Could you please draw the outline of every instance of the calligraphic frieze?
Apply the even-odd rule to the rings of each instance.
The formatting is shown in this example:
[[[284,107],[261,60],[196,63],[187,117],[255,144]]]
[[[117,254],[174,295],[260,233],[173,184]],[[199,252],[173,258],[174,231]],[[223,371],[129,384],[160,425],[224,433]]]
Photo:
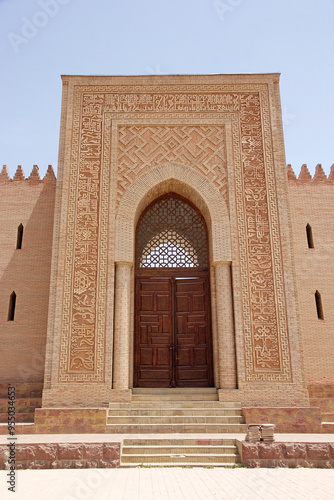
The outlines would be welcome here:
[[[214,165],[213,157],[219,160],[220,170],[224,178],[220,190],[227,194],[226,160],[223,128],[218,123],[228,114],[235,114],[237,120],[232,127],[235,162],[234,170],[242,291],[246,376],[248,381],[274,380],[291,381],[291,370],[286,315],[281,252],[277,232],[278,218],[270,132],[269,104],[266,85],[220,85],[205,86],[207,92],[203,92],[203,86],[162,86],[158,87],[77,86],[75,90],[68,223],[60,371],[60,380],[103,380],[103,325],[99,317],[102,313],[99,294],[103,293],[99,263],[107,247],[108,200],[106,179],[110,168],[118,175],[118,199],[134,178],[142,173],[142,167],[148,165],[150,153],[142,155],[147,139],[156,143],[157,161],[166,143],[164,161],[175,161],[177,155],[186,152],[181,139],[182,134],[189,140],[190,148],[202,142],[206,165]],[[197,125],[150,124],[136,131],[134,125],[126,124],[126,117],[144,116],[147,121],[151,115],[157,121],[162,114],[165,118],[170,113],[193,117]],[[104,118],[107,114],[116,123],[121,118],[117,131],[118,165],[110,165],[110,130],[106,131]],[[141,147],[127,148],[127,139],[135,145],[139,135],[144,140]],[[217,120],[217,125],[203,126],[201,119]],[[195,155],[188,149],[185,160],[191,163]],[[191,145],[192,138],[197,132],[199,140]],[[214,145],[208,146],[209,137],[214,138]],[[222,151],[217,147],[221,137]],[[159,145],[159,133],[163,137]]]

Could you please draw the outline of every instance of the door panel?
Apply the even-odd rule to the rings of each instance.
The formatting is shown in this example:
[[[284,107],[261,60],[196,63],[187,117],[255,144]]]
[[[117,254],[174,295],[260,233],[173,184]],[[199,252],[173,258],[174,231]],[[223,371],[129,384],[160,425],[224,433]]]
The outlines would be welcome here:
[[[135,362],[135,386],[144,387],[168,387],[172,376],[171,350],[170,349],[172,329],[171,320],[171,284],[169,280],[163,279],[158,280],[142,279],[136,279],[136,317]]]
[[[213,385],[212,366],[212,351],[211,338],[209,278],[207,273],[200,273],[198,277],[192,270],[191,277],[178,278],[176,272],[163,278],[148,276],[136,277],[135,352],[135,368],[134,385],[141,387],[204,387]]]
[[[212,385],[212,355],[209,300],[208,276],[194,279],[190,278],[175,279],[175,304],[176,326],[175,337],[176,363],[176,375],[177,385],[181,387],[203,387]]]

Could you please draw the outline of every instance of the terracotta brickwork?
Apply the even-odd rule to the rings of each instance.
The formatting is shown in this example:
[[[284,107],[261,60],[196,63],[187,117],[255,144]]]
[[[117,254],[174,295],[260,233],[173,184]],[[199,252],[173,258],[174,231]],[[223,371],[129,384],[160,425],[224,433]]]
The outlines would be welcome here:
[[[144,208],[159,195],[173,191],[189,199],[202,213],[208,226],[211,274],[215,279],[211,294],[213,317],[214,370],[216,387],[238,398],[247,394],[254,399],[260,391],[263,400],[281,401],[281,392],[285,391],[289,404],[307,404],[308,398],[303,379],[291,251],[291,235],[278,82],[279,75],[170,76],[166,77],[63,77],[64,84],[60,139],[59,170],[51,293],[43,406],[78,404],[84,406],[103,404],[107,396],[126,400],[132,387],[133,345],[133,307],[134,239],[136,224]],[[227,266],[224,272],[220,272],[220,266]]]
[[[319,165],[313,179],[304,165],[297,180],[290,166],[286,170],[279,91],[279,74],[250,75],[116,77],[64,76],[57,189],[52,169],[41,181],[36,166],[27,180],[19,167],[12,181],[4,167],[0,175],[1,212],[0,258],[1,288],[0,300],[2,347],[5,363],[0,363],[0,382],[31,382],[44,380],[42,409],[70,408],[85,409],[106,407],[110,401],[130,401],[133,384],[135,240],[137,223],[144,209],[159,196],[173,192],[190,201],[201,213],[208,228],[214,384],[219,391],[219,401],[237,401],[248,407],[295,407],[290,419],[305,417],[308,429],[315,413],[299,410],[310,405],[306,384],[334,384],[333,309],[331,305],[334,279],[329,271],[334,255],[334,206],[333,202],[334,172],[327,178]],[[47,433],[47,423],[38,409],[35,422]],[[15,319],[9,318],[10,296],[15,291]],[[22,249],[16,249],[20,223],[23,227]],[[76,415],[53,414],[64,423]],[[105,424],[88,420],[93,427]]]
[[[325,432],[321,424],[321,416],[320,409],[316,407],[300,408],[296,407],[292,408],[272,408],[268,407],[264,408],[259,407],[255,408],[250,408],[244,407],[243,412],[246,424],[250,424],[255,422],[259,424],[267,424],[273,422],[275,423],[275,432],[282,433],[320,433]]]
[[[334,314],[333,301],[334,279],[333,269],[334,253],[334,174],[333,167],[328,180],[319,164],[313,178],[304,164],[297,179],[289,166],[289,194],[293,232],[293,240],[297,287],[298,293],[298,308],[301,333],[303,344],[303,351],[306,382],[311,383],[334,383]],[[316,305],[315,294],[318,290],[321,296],[323,319],[319,319]],[[306,229],[309,224],[309,237]]]
[[[26,180],[22,168],[19,166],[13,180],[9,176],[5,166],[0,175],[0,198],[1,202],[0,219],[1,232],[0,237],[0,324],[1,346],[0,381],[10,383],[43,381],[44,373],[46,339],[52,246],[55,189],[56,183],[51,166],[43,180],[40,179],[36,165]],[[12,318],[9,318],[10,296],[14,291],[16,295],[15,310]],[[22,224],[21,241],[18,249],[18,228]]]

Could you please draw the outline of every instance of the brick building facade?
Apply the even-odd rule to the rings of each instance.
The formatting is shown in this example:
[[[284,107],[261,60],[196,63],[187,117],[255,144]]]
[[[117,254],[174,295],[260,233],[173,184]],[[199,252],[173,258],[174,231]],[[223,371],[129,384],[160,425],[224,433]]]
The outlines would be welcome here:
[[[332,270],[334,230],[333,173],[327,178],[319,164],[313,179],[304,165],[298,179],[285,161],[278,74],[253,75],[114,77],[64,76],[57,183],[50,167],[42,181],[35,166],[27,180],[20,167],[12,180],[4,167],[0,175],[1,210],[0,267],[1,353],[0,382],[13,384],[43,382],[42,408],[100,408],[111,402],[131,401],[133,387],[217,387],[219,401],[240,402],[244,408],[311,408],[310,385],[328,390],[334,382],[334,314],[331,301],[334,282]],[[197,265],[196,241],[189,252],[184,245],[177,265],[167,264],[162,272],[159,264],[140,267],[138,226],[143,217],[162,200],[173,200],[183,210],[198,214],[205,232],[207,253],[205,264]],[[143,236],[150,261],[170,244]],[[163,219],[154,239],[164,233],[184,242],[185,229],[168,229]],[[191,287],[206,275],[205,291]],[[181,261],[190,251],[196,256],[188,266]]]

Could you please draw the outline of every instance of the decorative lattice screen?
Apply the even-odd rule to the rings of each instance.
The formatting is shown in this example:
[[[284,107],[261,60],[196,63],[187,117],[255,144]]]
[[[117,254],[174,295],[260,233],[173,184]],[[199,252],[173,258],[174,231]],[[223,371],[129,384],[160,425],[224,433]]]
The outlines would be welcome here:
[[[137,267],[146,268],[158,267],[160,268],[207,267],[207,234],[204,221],[196,209],[177,195],[169,194],[153,202],[143,214],[140,219],[137,228],[137,244],[136,263]]]

